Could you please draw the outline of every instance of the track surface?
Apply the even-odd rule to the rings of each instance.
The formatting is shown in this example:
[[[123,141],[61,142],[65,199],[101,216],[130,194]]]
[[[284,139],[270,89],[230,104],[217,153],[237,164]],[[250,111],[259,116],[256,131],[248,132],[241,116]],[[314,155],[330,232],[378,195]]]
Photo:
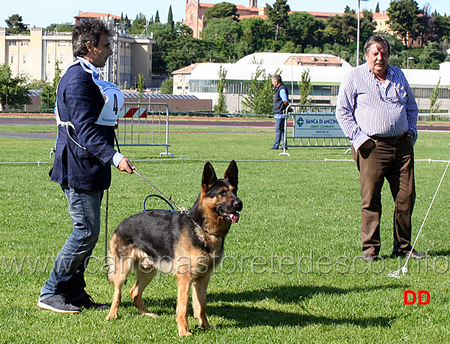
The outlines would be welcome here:
[[[254,119],[248,118],[218,118],[180,117],[180,119],[173,117],[170,120],[170,126],[188,126],[199,127],[203,126],[226,127],[239,127],[243,128],[247,127],[258,128],[272,128],[274,124],[273,118]],[[46,115],[38,115],[35,117],[21,117],[17,115],[11,115],[11,117],[6,117],[0,117],[0,137],[6,137],[29,138],[55,138],[55,133],[26,133],[6,132],[1,130],[2,126],[23,125],[56,125],[55,119]],[[450,131],[450,123],[444,122],[422,123],[417,126],[417,130],[440,131]],[[287,125],[292,128],[292,122]]]

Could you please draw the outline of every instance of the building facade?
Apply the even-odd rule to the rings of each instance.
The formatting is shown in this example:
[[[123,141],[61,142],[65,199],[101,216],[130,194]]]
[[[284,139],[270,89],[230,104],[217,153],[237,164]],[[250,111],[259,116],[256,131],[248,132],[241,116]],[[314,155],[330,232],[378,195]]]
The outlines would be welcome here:
[[[246,89],[258,69],[263,70],[265,75],[271,75],[278,73],[282,76],[283,82],[289,90],[291,103],[298,103],[300,98],[299,85],[303,72],[308,70],[312,86],[309,97],[312,104],[336,106],[337,97],[340,84],[344,77],[353,67],[344,60],[332,55],[320,54],[263,53],[255,53],[246,56],[234,63],[201,63],[183,68],[173,72],[174,80],[174,94],[192,95],[200,99],[211,99],[213,107],[218,98],[217,86],[219,79],[219,72],[221,68],[226,70],[226,83],[224,92],[227,109],[230,113],[238,113],[243,112],[242,101],[246,96]],[[424,112],[428,111],[430,107],[430,98],[434,88],[439,82],[442,90],[440,98],[442,111],[450,112],[450,61],[440,64],[440,70],[429,70],[407,69],[403,71],[411,86],[420,110]]]
[[[199,0],[186,0],[186,7],[185,18],[183,24],[187,25],[192,29],[194,38],[201,38],[201,32],[205,26],[205,19],[204,14],[207,9],[214,6],[216,4],[203,3]],[[241,5],[237,5],[237,13],[240,18],[250,17],[257,16],[266,16],[265,6],[258,8],[257,4],[257,0],[249,0],[249,6],[247,7]]]
[[[65,68],[73,61],[72,44],[72,35],[68,32],[52,32],[45,31],[41,28],[31,28],[29,34],[8,35],[5,27],[0,27],[0,64],[9,65],[13,76],[27,76],[31,79],[47,81],[53,81],[57,65],[64,72]],[[133,86],[141,73],[144,77],[144,84],[150,86],[152,75],[152,45],[156,42],[152,39],[145,37],[133,37],[124,32],[116,31],[113,40],[113,55],[108,61],[107,65],[101,69],[102,78],[125,88]],[[115,21],[119,17],[108,14],[94,13],[82,13],[75,17],[76,22],[93,18],[99,18],[113,27]]]

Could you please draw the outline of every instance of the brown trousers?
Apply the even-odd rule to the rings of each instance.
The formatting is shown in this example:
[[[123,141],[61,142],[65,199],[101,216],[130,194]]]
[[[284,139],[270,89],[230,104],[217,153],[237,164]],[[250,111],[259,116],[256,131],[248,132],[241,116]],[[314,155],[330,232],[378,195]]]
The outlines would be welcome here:
[[[361,229],[362,249],[365,254],[378,255],[381,247],[380,232],[380,220],[382,211],[381,194],[384,178],[388,181],[395,206],[393,229],[393,252],[401,253],[411,250],[411,219],[416,195],[415,191],[413,143],[405,138],[398,142],[382,139],[374,140],[377,146],[371,150],[360,149],[356,153],[352,146],[352,153],[360,173],[361,197]]]

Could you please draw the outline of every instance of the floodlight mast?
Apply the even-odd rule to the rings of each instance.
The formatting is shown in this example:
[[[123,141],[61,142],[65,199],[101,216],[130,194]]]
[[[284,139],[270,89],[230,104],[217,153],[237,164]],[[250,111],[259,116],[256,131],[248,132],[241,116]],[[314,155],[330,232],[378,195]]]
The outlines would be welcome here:
[[[370,0],[358,0],[357,3],[357,41],[356,60],[356,66],[360,65],[359,64],[359,56],[360,48],[359,50],[360,42],[360,11],[361,13],[360,6],[360,1],[364,1],[368,2]]]

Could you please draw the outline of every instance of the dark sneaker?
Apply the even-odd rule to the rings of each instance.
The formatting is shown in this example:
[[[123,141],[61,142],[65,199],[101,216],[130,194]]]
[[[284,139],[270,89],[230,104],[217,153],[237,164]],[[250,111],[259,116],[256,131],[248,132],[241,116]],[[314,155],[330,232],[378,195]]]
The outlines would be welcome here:
[[[109,305],[94,302],[93,298],[88,294],[85,294],[82,298],[75,301],[72,301],[72,304],[78,307],[82,307],[86,309],[93,309],[104,310],[109,309]]]
[[[41,308],[46,310],[50,310],[59,313],[77,313],[82,312],[80,308],[72,304],[66,302],[66,301],[62,295],[54,295],[39,301],[37,305]]]
[[[422,259],[426,257],[427,256],[423,253],[419,252],[415,250],[412,250],[411,257],[411,258],[418,259]],[[395,257],[408,257],[410,253],[410,251],[402,252],[404,251],[393,251],[392,255]]]

